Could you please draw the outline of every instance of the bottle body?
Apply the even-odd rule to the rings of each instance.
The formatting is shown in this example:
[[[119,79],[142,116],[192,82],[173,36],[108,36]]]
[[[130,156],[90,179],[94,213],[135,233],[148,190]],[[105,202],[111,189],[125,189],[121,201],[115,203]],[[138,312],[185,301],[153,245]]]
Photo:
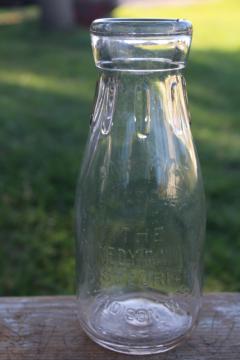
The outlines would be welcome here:
[[[148,72],[141,73],[104,70],[99,81],[97,97],[91,123],[91,129],[78,187],[77,198],[77,228],[78,312],[81,325],[88,335],[99,344],[117,351],[135,354],[145,354],[163,352],[177,345],[191,330],[196,320],[200,305],[201,287],[201,260],[205,221],[204,197],[200,170],[192,139],[187,108],[184,79],[180,71]]]

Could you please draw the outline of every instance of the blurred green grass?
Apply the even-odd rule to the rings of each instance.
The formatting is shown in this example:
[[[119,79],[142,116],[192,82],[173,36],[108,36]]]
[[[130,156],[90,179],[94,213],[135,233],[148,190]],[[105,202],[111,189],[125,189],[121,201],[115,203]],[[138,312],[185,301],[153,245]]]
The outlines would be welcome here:
[[[68,33],[45,33],[41,31],[36,20],[0,26],[0,142],[1,146],[0,167],[0,194],[1,198],[0,217],[1,248],[0,255],[0,295],[64,294],[74,292],[74,239],[73,228],[75,187],[87,134],[97,73],[93,63],[88,32],[81,29]],[[236,0],[225,0],[190,6],[151,8],[118,8],[113,14],[117,16],[185,17],[191,19],[195,28],[193,45],[188,68],[186,73],[192,121],[192,128],[201,161],[207,196],[208,218],[205,263],[206,275],[205,290],[240,290],[240,219],[239,215],[240,183],[239,87],[240,77],[240,24],[237,20],[239,6]]]

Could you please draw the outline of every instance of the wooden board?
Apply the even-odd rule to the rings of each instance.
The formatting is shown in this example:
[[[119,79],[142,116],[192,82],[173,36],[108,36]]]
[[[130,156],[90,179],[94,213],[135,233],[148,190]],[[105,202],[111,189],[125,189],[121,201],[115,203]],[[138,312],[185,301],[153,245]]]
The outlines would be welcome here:
[[[0,360],[97,360],[144,359],[175,360],[240,360],[240,294],[211,294],[204,296],[202,309],[198,326],[188,340],[178,348],[167,353],[159,355],[137,357],[118,354],[104,349],[95,344],[84,334],[79,325],[76,314],[75,301],[73,297],[54,297],[2,298],[0,302]]]

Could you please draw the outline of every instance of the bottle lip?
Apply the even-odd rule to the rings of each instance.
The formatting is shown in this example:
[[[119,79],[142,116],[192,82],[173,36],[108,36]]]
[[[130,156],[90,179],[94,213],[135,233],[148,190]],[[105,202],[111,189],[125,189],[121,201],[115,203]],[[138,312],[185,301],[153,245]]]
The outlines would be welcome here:
[[[101,19],[97,19],[92,22],[90,29],[91,34],[102,36],[110,36],[133,37],[147,37],[164,36],[187,35],[192,35],[192,25],[190,21],[183,19],[172,19],[150,18],[103,18]]]

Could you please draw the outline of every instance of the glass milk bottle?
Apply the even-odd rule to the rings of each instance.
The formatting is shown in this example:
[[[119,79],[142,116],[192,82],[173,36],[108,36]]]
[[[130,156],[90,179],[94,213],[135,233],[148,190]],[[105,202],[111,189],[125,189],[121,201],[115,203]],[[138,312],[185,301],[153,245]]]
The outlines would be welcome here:
[[[83,330],[98,344],[119,352],[134,354],[150,354],[164,352],[176,346],[188,335],[196,321],[200,305],[201,294],[202,250],[205,226],[204,194],[199,163],[191,134],[185,82],[182,72],[185,66],[191,42],[192,26],[187,20],[133,19],[99,19],[91,24],[91,36],[93,52],[96,65],[100,70],[100,78],[98,82],[88,141],[79,181],[76,201],[77,235],[77,260],[78,278],[77,282],[79,319]]]

